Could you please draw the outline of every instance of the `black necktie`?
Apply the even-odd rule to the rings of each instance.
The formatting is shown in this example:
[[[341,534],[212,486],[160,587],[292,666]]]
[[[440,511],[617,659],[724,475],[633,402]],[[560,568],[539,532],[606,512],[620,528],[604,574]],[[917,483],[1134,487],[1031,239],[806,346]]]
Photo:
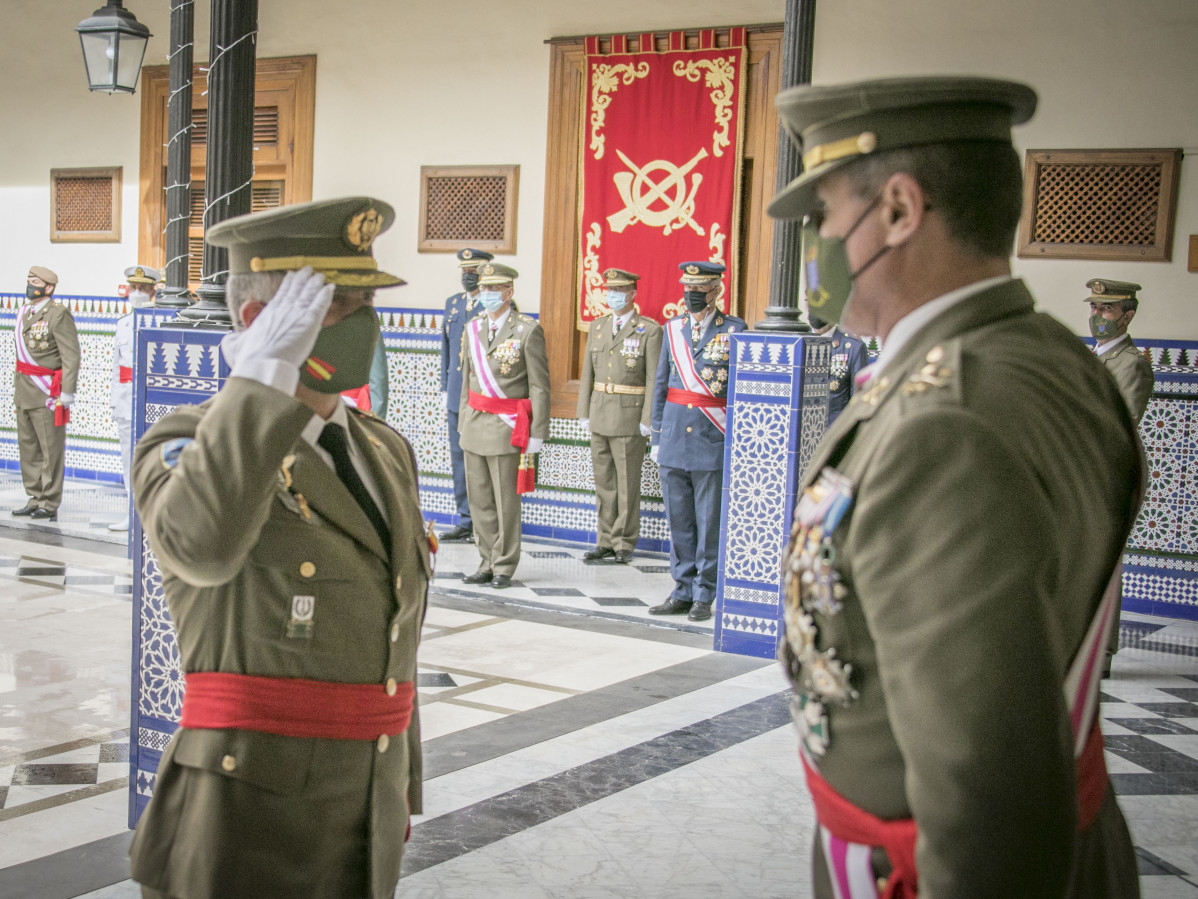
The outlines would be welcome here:
[[[318,444],[329,453],[333,460],[337,475],[370,520],[379,536],[386,551],[390,553],[391,541],[389,529],[367,488],[351,462],[348,446],[348,436],[344,428],[337,424],[330,423],[325,425],[318,440]]]

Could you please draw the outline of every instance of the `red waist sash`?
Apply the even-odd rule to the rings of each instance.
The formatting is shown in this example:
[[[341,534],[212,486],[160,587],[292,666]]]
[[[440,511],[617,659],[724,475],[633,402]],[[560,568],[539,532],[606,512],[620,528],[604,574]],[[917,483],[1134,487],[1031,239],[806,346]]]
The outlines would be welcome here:
[[[62,369],[51,369],[22,361],[18,359],[15,364],[17,372],[25,375],[51,378],[49,397],[53,400],[61,395]],[[70,421],[69,408],[58,403],[54,408],[55,426],[60,427],[64,426]]]
[[[118,366],[118,383],[131,383],[133,378],[133,371],[132,367],[122,366]]]
[[[917,828],[913,818],[884,820],[856,806],[834,789],[801,755],[809,790],[812,796],[818,823],[834,836],[843,841],[884,848],[892,866],[892,871],[880,899],[916,899],[918,882],[915,855]],[[1101,730],[1095,720],[1081,754],[1076,761],[1076,788],[1079,811],[1078,830],[1085,830],[1094,822],[1105,798],[1109,782],[1104,759]]]
[[[518,448],[526,449],[529,443],[531,420],[531,398],[518,399],[491,397],[470,390],[468,394],[468,404],[470,408],[489,414],[515,415],[516,419],[510,444]]]
[[[384,684],[352,684],[289,678],[278,678],[218,672],[199,672],[185,674],[185,691],[180,725],[186,728],[241,729],[302,738],[313,737],[348,740],[374,740],[383,735],[396,735],[406,731],[411,719],[415,690],[412,682],[397,683],[395,695],[388,695]]]
[[[667,393],[667,401],[675,404],[705,408],[725,408],[727,403],[726,398],[713,396],[671,387]]]

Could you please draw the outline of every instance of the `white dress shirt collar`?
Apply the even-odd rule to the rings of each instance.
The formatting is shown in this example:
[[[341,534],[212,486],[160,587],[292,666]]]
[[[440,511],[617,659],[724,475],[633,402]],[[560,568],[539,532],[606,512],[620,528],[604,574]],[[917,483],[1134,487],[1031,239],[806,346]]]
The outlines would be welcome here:
[[[1125,341],[1129,339],[1129,335],[1126,331],[1125,333],[1107,343],[1095,346],[1095,354],[1100,357],[1115,349]]]

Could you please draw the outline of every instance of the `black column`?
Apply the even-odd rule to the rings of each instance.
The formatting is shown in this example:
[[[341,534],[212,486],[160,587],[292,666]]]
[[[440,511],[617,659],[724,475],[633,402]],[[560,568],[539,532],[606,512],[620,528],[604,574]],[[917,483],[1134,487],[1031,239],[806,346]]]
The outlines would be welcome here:
[[[191,151],[194,0],[172,0],[170,34],[168,121],[169,142],[167,147],[165,256],[166,264],[164,275],[166,286],[156,295],[155,306],[185,307],[194,299],[188,289],[189,254],[188,231],[190,216],[190,167]]]
[[[800,220],[774,220],[774,235],[771,264],[770,303],[765,312],[767,317],[753,326],[754,330],[779,331],[810,331],[809,326],[800,319],[799,298],[801,263]],[[811,82],[816,0],[786,0],[782,58],[781,89]],[[785,131],[780,126],[777,175],[777,189],[781,189],[802,173],[801,155]]]
[[[257,26],[257,0],[213,0],[211,10],[211,41],[208,77],[208,114],[204,225],[206,229],[219,222],[251,211],[252,147],[255,88],[255,42]],[[180,320],[204,327],[232,327],[224,296],[227,277],[227,250],[209,245],[205,240],[203,251],[203,272],[198,304],[180,311]]]

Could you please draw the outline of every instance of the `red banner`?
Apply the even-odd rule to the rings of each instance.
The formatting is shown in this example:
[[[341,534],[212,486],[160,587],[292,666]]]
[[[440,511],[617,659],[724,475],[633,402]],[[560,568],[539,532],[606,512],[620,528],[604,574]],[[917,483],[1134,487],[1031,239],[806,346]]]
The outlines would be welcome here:
[[[684,33],[671,33],[668,52],[654,52],[652,35],[642,35],[631,44],[622,35],[612,38],[612,54],[598,54],[598,38],[587,38],[587,73],[581,171],[579,328],[607,312],[603,273],[610,266],[641,274],[636,301],[641,313],[661,322],[682,313],[679,262],[705,260],[726,264],[724,309],[735,292],[732,267],[737,257],[741,174],[745,29],[733,28],[728,49],[715,49],[714,31],[700,32],[698,50],[684,50]]]

